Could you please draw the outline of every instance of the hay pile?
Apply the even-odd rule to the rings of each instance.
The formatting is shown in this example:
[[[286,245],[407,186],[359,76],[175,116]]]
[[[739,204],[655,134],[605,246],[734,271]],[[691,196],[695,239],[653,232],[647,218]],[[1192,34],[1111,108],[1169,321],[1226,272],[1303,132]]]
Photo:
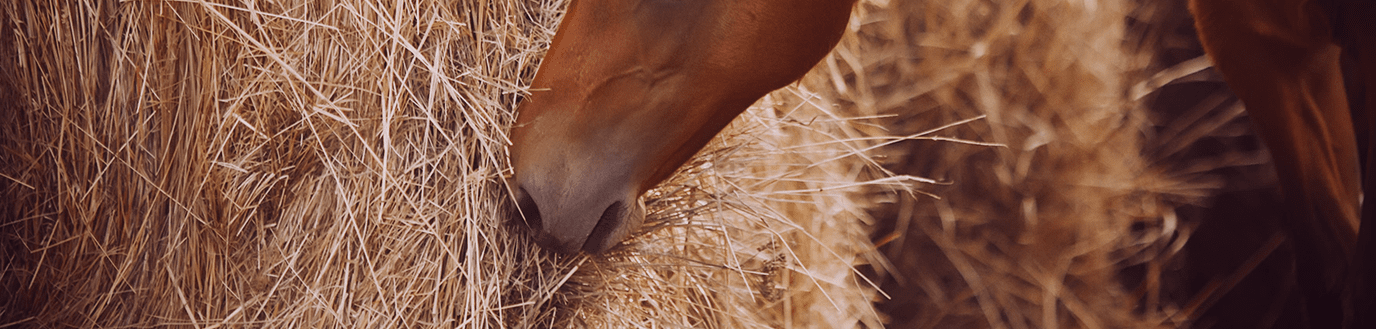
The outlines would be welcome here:
[[[653,212],[644,233],[604,258],[554,256],[539,250],[507,218],[505,134],[516,103],[549,42],[564,4],[558,1],[426,1],[375,3],[368,1],[121,2],[55,3],[20,1],[3,4],[3,97],[10,110],[0,112],[0,175],[6,205],[1,216],[0,325],[106,327],[169,325],[283,327],[700,327],[881,326],[871,304],[877,292],[850,267],[876,256],[857,217],[867,216],[850,196],[869,184],[908,186],[905,177],[858,183],[856,172],[872,164],[850,152],[856,147],[847,116],[829,114],[813,95],[794,87],[759,105],[683,172],[646,200]]]
[[[1191,310],[1181,311],[1177,301],[1164,297],[1162,278],[1173,275],[1171,261],[1187,237],[1173,213],[1176,204],[1196,201],[1211,185],[1195,183],[1142,156],[1149,123],[1132,88],[1150,90],[1160,86],[1139,86],[1137,82],[1155,73],[1124,26],[1138,4],[1121,1],[1016,0],[1004,1],[953,0],[949,1],[875,1],[862,4],[865,14],[855,37],[846,39],[825,65],[834,80],[851,83],[828,93],[845,111],[863,116],[890,116],[876,122],[888,130],[871,134],[915,135],[941,125],[974,118],[985,118],[928,135],[942,137],[904,142],[885,148],[884,165],[896,172],[927,177],[946,182],[923,189],[939,198],[874,193],[873,199],[892,199],[893,205],[875,209],[875,240],[894,267],[879,270],[884,278],[882,288],[895,299],[881,306],[898,328],[936,328],[1175,327],[1190,323]]]

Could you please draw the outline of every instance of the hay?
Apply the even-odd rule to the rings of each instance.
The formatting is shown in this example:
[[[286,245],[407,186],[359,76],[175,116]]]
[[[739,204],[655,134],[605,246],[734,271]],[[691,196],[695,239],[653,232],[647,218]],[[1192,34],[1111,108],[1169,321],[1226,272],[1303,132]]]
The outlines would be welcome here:
[[[853,82],[828,94],[848,112],[866,116],[893,116],[876,122],[889,130],[867,134],[910,134],[977,116],[985,119],[943,131],[933,138],[908,141],[883,149],[884,165],[896,172],[933,178],[943,182],[925,189],[940,198],[910,197],[877,191],[871,198],[892,200],[893,205],[875,209],[875,217],[881,218],[874,237],[894,267],[877,269],[885,277],[883,289],[896,299],[881,306],[897,328],[935,328],[1174,327],[1188,323],[1190,316],[1163,294],[1162,277],[1171,276],[1171,262],[1188,236],[1174,215],[1174,205],[1197,200],[1211,184],[1188,184],[1172,170],[1143,156],[1145,132],[1150,126],[1129,89],[1156,71],[1131,43],[1125,25],[1136,4],[1119,1],[1016,0],[1008,1],[875,1],[862,4],[861,11],[871,12],[854,38],[847,39],[825,66],[835,81]],[[1006,145],[999,148],[952,139]]]
[[[873,164],[842,156],[854,148],[845,116],[824,116],[809,94],[795,87],[756,107],[706,153],[647,200],[654,212],[644,233],[604,258],[553,256],[537,249],[506,217],[510,205],[505,188],[505,130],[559,18],[562,2],[423,1],[390,3],[253,1],[228,3],[156,1],[108,2],[58,4],[15,2],[4,4],[5,97],[16,109],[3,112],[4,213],[2,286],[6,296],[0,324],[88,327],[194,326],[309,327],[704,327],[881,326],[872,305],[876,292],[851,266],[876,257],[857,218],[866,216],[849,195],[870,184],[906,185],[902,178],[856,183],[854,171]]]
[[[842,45],[809,76],[757,103],[669,181],[647,195],[647,225],[625,244],[600,257],[554,255],[538,250],[509,218],[505,131],[560,17],[562,1],[250,2],[155,1],[51,4],[23,1],[0,4],[0,99],[13,108],[0,112],[0,190],[8,201],[0,212],[0,326],[142,327],[160,325],[207,327],[469,327],[897,328],[1166,327],[1186,325],[1198,311],[1161,295],[1171,261],[1189,234],[1174,218],[1173,205],[1197,202],[1214,184],[1184,169],[1150,161],[1142,153],[1194,142],[1143,140],[1151,127],[1137,102],[1167,81],[1124,33],[1134,5],[1120,1],[1015,0],[861,1]]]

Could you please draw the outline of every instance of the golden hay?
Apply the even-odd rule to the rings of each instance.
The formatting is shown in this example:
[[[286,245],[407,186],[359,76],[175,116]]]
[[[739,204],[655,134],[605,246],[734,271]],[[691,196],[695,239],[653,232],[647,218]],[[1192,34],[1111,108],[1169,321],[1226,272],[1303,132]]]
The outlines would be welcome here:
[[[866,116],[886,116],[883,133],[903,135],[925,131],[939,124],[980,117],[986,119],[940,132],[941,138],[917,139],[886,148],[885,165],[896,172],[934,178],[947,183],[926,189],[941,198],[909,198],[877,193],[872,198],[893,198],[894,205],[875,209],[876,217],[894,219],[877,226],[875,239],[893,265],[883,288],[896,299],[880,307],[901,328],[1172,327],[1187,324],[1191,317],[1161,295],[1160,277],[1185,240],[1172,206],[1198,197],[1209,185],[1188,185],[1142,156],[1144,131],[1148,123],[1129,90],[1147,71],[1147,61],[1131,47],[1124,25],[1135,4],[1121,1],[1012,0],[1008,1],[953,0],[949,1],[876,1],[860,7],[875,14],[824,63],[834,81],[853,82],[829,95],[845,106],[838,111]],[[1128,267],[1142,268],[1135,282],[1118,277]],[[955,142],[951,139],[1007,145],[1001,147]]]
[[[858,218],[866,215],[849,194],[866,185],[906,185],[902,178],[856,183],[855,168],[873,165],[852,157],[845,117],[817,118],[823,110],[799,101],[813,99],[793,88],[752,111],[730,134],[647,200],[654,212],[646,232],[604,258],[554,256],[536,249],[507,216],[505,134],[516,102],[550,40],[562,2],[300,2],[254,1],[235,3],[145,1],[62,4],[6,3],[5,24],[7,92],[18,110],[5,112],[5,196],[13,200],[5,212],[3,288],[8,295],[0,323],[51,326],[471,327],[628,326],[710,327],[881,326],[872,305],[876,292],[851,266],[876,257]]]
[[[1163,268],[1185,239],[1173,220],[1172,201],[1194,200],[1207,185],[1188,185],[1142,158],[1144,121],[1130,87],[1146,76],[1147,62],[1124,42],[1129,4],[1122,1],[1019,0],[861,1],[842,45],[809,76],[757,103],[669,181],[648,194],[646,227],[625,244],[598,257],[553,255],[537,249],[509,218],[505,132],[563,10],[563,1],[246,1],[239,2],[147,1],[50,4],[25,1],[0,4],[0,99],[13,107],[0,113],[0,186],[9,201],[1,212],[0,326],[144,327],[157,325],[257,327],[468,327],[902,328],[1165,327],[1187,324],[1192,314],[1157,296]],[[1118,279],[1119,270],[1132,266],[1148,268],[1136,283]]]

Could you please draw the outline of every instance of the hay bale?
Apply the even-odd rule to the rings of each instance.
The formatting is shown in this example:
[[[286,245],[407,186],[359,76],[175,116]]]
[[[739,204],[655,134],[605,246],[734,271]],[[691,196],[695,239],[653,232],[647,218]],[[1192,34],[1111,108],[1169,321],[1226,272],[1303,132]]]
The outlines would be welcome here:
[[[923,188],[937,197],[911,197],[878,191],[872,198],[892,200],[893,205],[875,209],[875,239],[894,267],[878,269],[893,300],[880,306],[900,328],[1173,327],[1188,323],[1190,316],[1162,294],[1161,277],[1170,275],[1171,262],[1188,235],[1175,219],[1174,206],[1202,197],[1211,184],[1189,184],[1173,170],[1144,157],[1144,132],[1151,127],[1130,90],[1155,71],[1129,38],[1124,25],[1137,4],[1120,1],[1017,0],[1009,1],[868,1],[859,8],[867,13],[854,38],[847,38],[826,64],[833,81],[854,82],[829,93],[846,113],[880,117],[886,133],[916,137],[883,150],[885,167],[895,172],[933,178],[944,183]],[[936,131],[930,129],[976,118],[980,120]]]
[[[510,1],[318,2],[309,1],[44,3],[23,1],[3,4],[3,93],[14,109],[0,114],[4,148],[0,160],[4,198],[11,200],[2,212],[0,288],[6,293],[0,323],[43,326],[466,327],[818,327],[881,326],[872,305],[877,291],[851,267],[877,258],[857,217],[866,216],[853,194],[872,184],[906,186],[904,178],[858,181],[855,172],[875,164],[856,154],[857,132],[803,87],[789,88],[755,107],[688,167],[646,200],[653,212],[645,231],[604,258],[556,256],[539,250],[507,219],[505,132],[559,17],[563,2]]]

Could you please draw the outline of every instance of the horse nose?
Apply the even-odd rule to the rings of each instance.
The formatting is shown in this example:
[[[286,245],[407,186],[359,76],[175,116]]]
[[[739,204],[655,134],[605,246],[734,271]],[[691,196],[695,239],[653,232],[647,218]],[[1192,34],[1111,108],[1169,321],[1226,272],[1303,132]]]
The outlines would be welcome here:
[[[601,193],[597,191],[563,191],[552,193],[547,185],[522,184],[519,180],[515,189],[518,215],[530,230],[536,243],[546,249],[568,254],[576,253],[581,250],[591,254],[599,254],[615,246],[628,236],[633,229],[639,227],[644,218],[644,210],[635,195],[626,196],[622,193]]]

